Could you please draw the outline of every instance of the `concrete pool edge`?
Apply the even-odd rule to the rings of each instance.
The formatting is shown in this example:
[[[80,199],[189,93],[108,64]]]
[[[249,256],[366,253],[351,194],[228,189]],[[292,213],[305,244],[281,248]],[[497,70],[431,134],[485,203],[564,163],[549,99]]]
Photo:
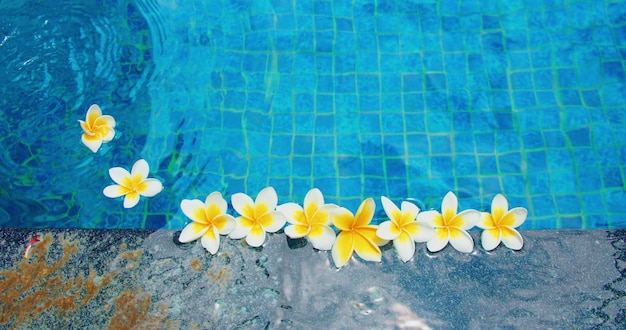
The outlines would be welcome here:
[[[487,326],[510,326],[532,328],[592,328],[596,326],[607,328],[623,326],[626,285],[626,230],[572,230],[522,231],[525,241],[524,249],[517,253],[501,247],[489,254],[477,245],[473,254],[464,254],[449,248],[434,254],[427,252],[424,244],[418,244],[415,258],[407,263],[401,263],[392,247],[383,249],[383,263],[363,262],[356,258],[339,271],[334,267],[329,252],[314,251],[305,241],[289,240],[282,234],[271,234],[263,248],[250,248],[237,240],[222,239],[220,253],[211,257],[198,242],[178,244],[176,230],[0,229],[0,236],[4,247],[0,262],[0,291],[3,314],[0,325],[46,324],[53,328],[82,325],[96,328],[140,325],[162,327],[178,326],[183,327],[310,328],[314,327],[351,328],[357,327],[374,328],[388,327],[479,328]],[[24,258],[25,245],[37,234],[43,237]],[[478,232],[470,232],[478,244]]]

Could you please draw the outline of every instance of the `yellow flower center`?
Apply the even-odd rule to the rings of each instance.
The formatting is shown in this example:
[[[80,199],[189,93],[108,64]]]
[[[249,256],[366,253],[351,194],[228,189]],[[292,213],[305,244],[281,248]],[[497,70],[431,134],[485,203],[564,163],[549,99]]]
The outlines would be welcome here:
[[[127,189],[127,193],[140,193],[146,190],[147,188],[147,184],[143,179],[141,175],[135,174],[137,175],[132,175],[128,177],[125,177],[122,183],[122,186]]]

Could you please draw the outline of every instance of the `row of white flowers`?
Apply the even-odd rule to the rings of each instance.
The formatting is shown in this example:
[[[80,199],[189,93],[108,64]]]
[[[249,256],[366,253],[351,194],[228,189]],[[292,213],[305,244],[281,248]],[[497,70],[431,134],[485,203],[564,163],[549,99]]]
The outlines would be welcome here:
[[[277,194],[273,187],[266,187],[258,193],[255,200],[243,193],[237,193],[231,196],[231,204],[238,216],[234,217],[228,213],[228,204],[220,192],[211,192],[204,201],[183,199],[180,204],[182,212],[192,221],[182,231],[179,240],[184,243],[200,239],[203,247],[212,254],[218,253],[221,234],[233,239],[244,239],[249,246],[258,247],[264,244],[267,232],[274,233],[284,228],[284,233],[291,238],[306,238],[316,250],[330,250],[336,267],[343,267],[355,253],[366,261],[381,261],[382,255],[380,247],[391,241],[400,258],[406,263],[415,255],[415,242],[426,242],[427,249],[432,252],[440,251],[449,244],[458,251],[468,253],[474,250],[474,241],[467,231],[476,226],[482,229],[481,240],[482,247],[489,252],[502,243],[510,249],[519,250],[523,245],[523,238],[516,229],[526,220],[527,211],[524,207],[509,208],[507,199],[501,193],[495,196],[491,205],[491,212],[481,212],[471,209],[458,212],[458,199],[454,193],[448,192],[443,199],[440,212],[435,210],[422,211],[413,203],[404,201],[398,206],[385,196],[381,196],[381,202],[388,219],[379,225],[371,224],[375,211],[376,204],[373,198],[364,199],[355,213],[339,205],[325,203],[322,192],[315,187],[306,194],[302,205],[291,202],[279,205]],[[134,163],[130,172],[120,167],[111,168],[108,173],[115,184],[106,187],[103,192],[105,196],[112,198],[124,196],[124,208],[137,206],[140,196],[151,197],[162,191],[163,186],[158,179],[148,178],[149,166],[145,160],[141,159]],[[115,120],[110,116],[103,116],[99,107],[93,104],[88,111],[86,121],[80,121],[83,131],[82,142],[94,152],[114,137]]]

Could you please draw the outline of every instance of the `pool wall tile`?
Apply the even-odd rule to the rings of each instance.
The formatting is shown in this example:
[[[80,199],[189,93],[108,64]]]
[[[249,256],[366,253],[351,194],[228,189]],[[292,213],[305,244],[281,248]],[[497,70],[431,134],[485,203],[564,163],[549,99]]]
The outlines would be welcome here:
[[[98,174],[106,179],[106,168],[126,164],[144,156],[168,183],[162,195],[148,203],[149,217],[137,208],[127,219],[134,224],[161,226],[172,220],[184,192],[227,189],[255,193],[264,185],[275,184],[281,201],[303,196],[305,185],[324,185],[335,198],[356,207],[362,199],[383,194],[415,194],[423,200],[438,200],[440,192],[457,191],[469,200],[486,200],[481,194],[503,192],[533,208],[530,228],[615,226],[626,213],[616,206],[622,201],[625,176],[626,72],[623,61],[626,57],[624,5],[622,1],[521,1],[453,1],[434,2],[402,1],[365,2],[311,1],[259,3],[245,11],[241,2],[226,1],[223,5],[184,3],[176,13],[156,5],[163,22],[158,34],[151,34],[152,18],[139,10],[127,16],[131,33],[120,50],[119,67],[112,65],[119,73],[101,80],[117,86],[112,91],[90,85],[83,89],[84,99],[103,100],[103,112],[114,114],[119,123],[119,135],[89,162],[74,154],[76,162],[104,163]],[[6,166],[17,179],[10,187],[26,197],[44,194],[29,185],[29,177],[55,184],[63,180],[31,166],[37,162],[48,164],[51,158],[38,136],[26,136],[15,142],[19,119],[2,127]],[[79,208],[78,202],[98,203],[96,197],[77,197],[66,205],[86,217],[75,223],[98,221],[108,227],[125,226],[107,211],[100,217]],[[48,106],[28,106],[54,112],[84,108],[82,104],[60,107],[58,102]],[[48,212],[37,225],[54,218],[61,225],[63,213]],[[55,123],[58,113],[45,113],[43,123]],[[104,66],[94,64],[93,73],[104,75]],[[134,47],[132,40],[142,39],[144,50]],[[595,214],[591,203],[603,204]],[[75,188],[60,189],[71,195]],[[27,110],[9,110],[18,115]],[[60,118],[75,117],[75,111]],[[46,195],[36,200],[52,200]]]

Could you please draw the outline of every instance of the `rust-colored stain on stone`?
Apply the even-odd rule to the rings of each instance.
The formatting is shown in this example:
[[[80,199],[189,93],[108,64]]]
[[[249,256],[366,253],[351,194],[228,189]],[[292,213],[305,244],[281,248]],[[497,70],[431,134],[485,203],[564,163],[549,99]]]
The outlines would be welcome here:
[[[198,271],[202,268],[202,264],[198,259],[194,257],[195,258],[190,259],[190,264],[193,270]]]
[[[231,273],[229,269],[230,268],[222,268],[217,271],[211,269],[207,271],[207,275],[215,282],[219,283],[222,287],[226,286],[228,281],[231,277]]]
[[[77,243],[64,240],[61,242],[63,249],[62,258],[48,264],[48,253],[54,237],[50,234],[46,234],[40,243],[35,246],[31,251],[30,257],[22,259],[10,269],[0,271],[0,317],[0,326],[13,321],[19,323],[28,322],[37,317],[49,309],[55,310],[59,313],[66,314],[87,303],[98,293],[100,289],[108,285],[115,275],[107,272],[99,276],[91,266],[88,275],[80,274],[74,277],[66,275],[63,268],[78,250]]]
[[[169,311],[166,305],[162,303],[157,304],[156,309],[151,311],[151,295],[141,287],[137,287],[133,290],[127,290],[121,293],[118,297],[114,299],[115,305],[115,314],[111,319],[107,329],[157,329],[161,328],[166,329],[171,329],[180,328],[181,325],[179,321],[167,319]]]
[[[144,250],[143,249],[139,249],[139,250],[130,251],[126,251],[119,254],[119,258],[127,261],[126,265],[125,270],[128,271],[135,269],[138,265],[139,264],[135,261],[143,254]]]

